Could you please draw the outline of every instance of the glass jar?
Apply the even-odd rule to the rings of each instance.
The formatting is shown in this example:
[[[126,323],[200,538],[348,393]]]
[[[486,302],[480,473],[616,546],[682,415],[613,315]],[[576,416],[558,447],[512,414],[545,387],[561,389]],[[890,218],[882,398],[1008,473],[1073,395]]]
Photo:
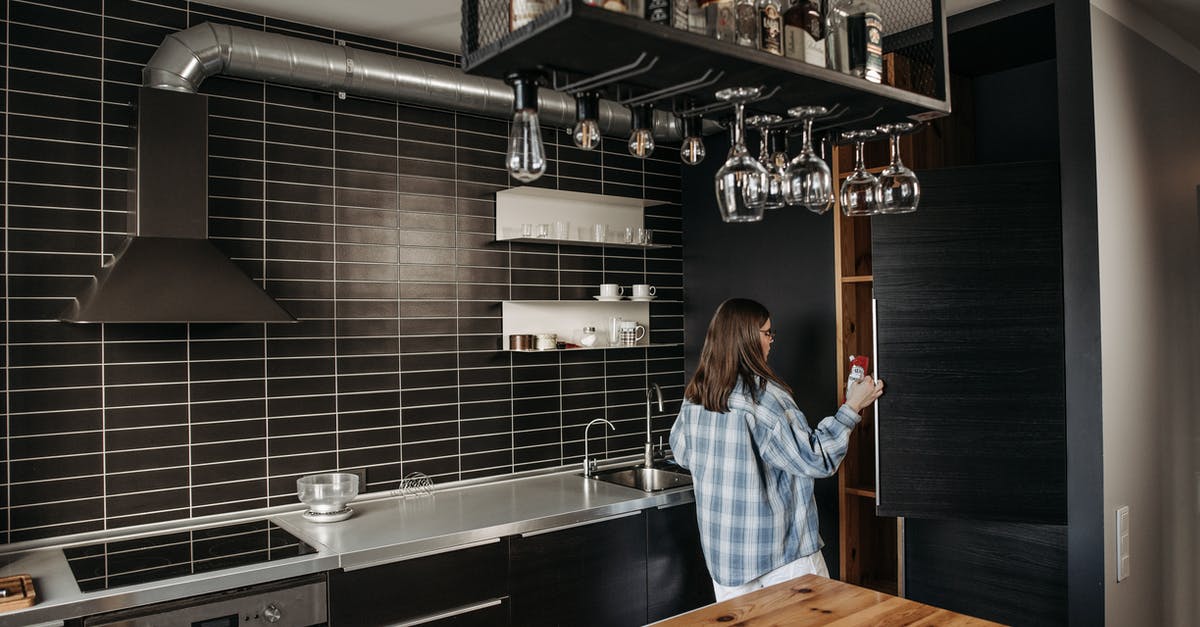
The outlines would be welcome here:
[[[580,338],[580,345],[584,347],[591,347],[595,345],[597,340],[597,336],[596,327],[592,326],[584,326],[582,330],[582,334]]]

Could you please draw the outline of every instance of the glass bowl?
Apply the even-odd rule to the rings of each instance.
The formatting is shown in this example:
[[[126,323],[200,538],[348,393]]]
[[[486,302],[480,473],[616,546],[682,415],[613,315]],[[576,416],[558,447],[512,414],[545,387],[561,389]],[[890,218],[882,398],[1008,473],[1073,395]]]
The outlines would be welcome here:
[[[359,476],[349,473],[323,473],[301,477],[297,481],[298,498],[309,507],[309,511],[316,513],[331,513],[344,511],[350,501],[359,494]]]

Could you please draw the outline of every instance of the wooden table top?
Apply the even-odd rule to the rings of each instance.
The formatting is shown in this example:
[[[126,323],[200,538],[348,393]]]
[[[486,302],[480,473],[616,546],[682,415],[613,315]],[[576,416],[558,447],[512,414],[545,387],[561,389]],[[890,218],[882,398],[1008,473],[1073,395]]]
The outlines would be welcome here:
[[[850,584],[810,574],[711,605],[655,623],[655,627],[677,627],[698,625],[763,627],[772,626],[802,627],[815,626],[856,627],[862,626],[883,627],[919,626],[924,627],[969,627],[995,626],[1000,624],[979,619]]]

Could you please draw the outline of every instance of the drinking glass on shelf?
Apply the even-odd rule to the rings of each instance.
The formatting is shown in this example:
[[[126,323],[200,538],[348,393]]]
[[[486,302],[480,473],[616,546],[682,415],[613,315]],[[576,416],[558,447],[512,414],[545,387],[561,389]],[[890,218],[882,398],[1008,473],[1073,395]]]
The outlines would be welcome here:
[[[915,125],[910,122],[884,124],[877,127],[878,132],[889,135],[891,160],[890,165],[879,174],[880,197],[879,202],[879,214],[899,214],[915,212],[920,199],[920,186],[916,174],[902,163],[899,148],[899,137],[914,130]]]
[[[834,199],[832,174],[828,165],[814,152],[812,142],[812,128],[813,120],[828,114],[828,108],[820,106],[801,106],[788,109],[789,116],[802,120],[802,147],[800,153],[789,162],[784,173],[784,188],[787,204],[802,207],[816,214],[825,214],[832,205]]]
[[[721,90],[716,93],[716,98],[733,104],[735,118],[731,125],[732,141],[727,160],[715,175],[715,190],[722,219],[726,222],[759,222],[763,216],[765,191],[768,175],[766,168],[750,155],[744,143],[744,103],[760,96],[761,87],[741,87]]]
[[[596,224],[593,226],[592,241],[601,243],[606,242],[608,226],[607,224]]]
[[[545,239],[549,237],[551,225],[547,223],[542,223],[537,225],[536,233],[536,237]]]
[[[554,222],[554,238],[560,240],[565,240],[569,239],[570,231],[570,221],[560,221]]]
[[[842,132],[842,139],[854,142],[855,171],[842,182],[840,197],[843,213],[848,217],[878,215],[879,180],[865,169],[863,152],[865,142],[875,138],[879,133],[873,129]]]
[[[765,209],[778,209],[786,205],[783,189],[784,180],[782,170],[774,167],[771,161],[770,145],[774,134],[771,125],[777,124],[782,120],[781,116],[770,114],[751,116],[745,121],[748,125],[759,130],[761,139],[759,162],[767,169],[767,184],[765,188],[763,205]]]

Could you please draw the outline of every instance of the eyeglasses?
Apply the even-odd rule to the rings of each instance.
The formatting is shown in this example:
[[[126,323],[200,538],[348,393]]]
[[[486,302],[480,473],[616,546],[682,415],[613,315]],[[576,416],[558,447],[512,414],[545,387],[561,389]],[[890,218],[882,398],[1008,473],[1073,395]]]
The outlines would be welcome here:
[[[776,337],[776,331],[773,329],[769,329],[767,330],[760,330],[759,332],[765,335],[772,341],[774,341]]]

